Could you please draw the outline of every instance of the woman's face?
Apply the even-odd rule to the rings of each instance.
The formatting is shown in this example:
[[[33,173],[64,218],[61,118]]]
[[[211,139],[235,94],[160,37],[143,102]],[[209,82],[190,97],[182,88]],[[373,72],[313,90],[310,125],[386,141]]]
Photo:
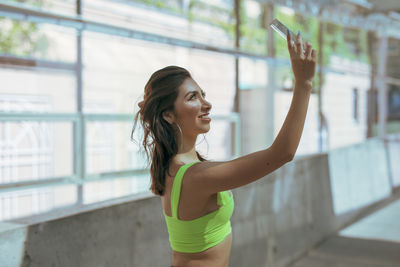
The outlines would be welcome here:
[[[187,78],[182,84],[179,88],[179,93],[177,98],[174,103],[175,115],[175,120],[181,128],[184,135],[197,137],[198,134],[204,133],[209,131],[210,127],[210,121],[209,116],[204,116],[203,120],[200,116],[206,113],[209,113],[212,107],[211,103],[205,100],[205,93],[199,86],[192,78]]]

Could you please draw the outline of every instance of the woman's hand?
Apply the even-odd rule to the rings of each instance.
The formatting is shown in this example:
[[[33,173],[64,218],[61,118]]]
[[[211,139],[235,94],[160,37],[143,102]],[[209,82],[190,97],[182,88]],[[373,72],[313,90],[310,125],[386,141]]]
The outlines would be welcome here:
[[[316,51],[312,47],[311,43],[307,41],[304,46],[303,44],[300,32],[297,34],[295,42],[292,42],[291,36],[288,31],[287,36],[287,41],[290,57],[292,68],[295,78],[295,83],[306,84],[311,89],[312,85],[312,81],[314,77],[316,65]]]

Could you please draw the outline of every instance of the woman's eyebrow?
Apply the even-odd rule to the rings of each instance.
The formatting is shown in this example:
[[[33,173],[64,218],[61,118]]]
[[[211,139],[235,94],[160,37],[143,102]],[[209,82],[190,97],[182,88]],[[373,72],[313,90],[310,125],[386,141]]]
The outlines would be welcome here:
[[[185,98],[188,94],[193,93],[198,93],[198,91],[196,90],[192,90],[194,91],[188,91],[190,92],[186,93]],[[201,90],[202,94],[205,94],[205,91],[203,90]]]

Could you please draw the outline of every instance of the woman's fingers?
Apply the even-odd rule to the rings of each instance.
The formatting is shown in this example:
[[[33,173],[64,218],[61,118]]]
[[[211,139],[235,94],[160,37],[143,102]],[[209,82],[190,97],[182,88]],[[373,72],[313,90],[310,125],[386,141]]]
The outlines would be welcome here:
[[[287,44],[290,49],[292,47],[292,43],[291,36],[289,32],[289,29],[287,32],[287,39],[286,37],[287,41]]]
[[[296,37],[296,53],[298,56],[298,57],[302,58],[304,53],[303,48],[302,41],[300,33],[300,31],[299,31]]]
[[[312,50],[311,57],[314,62],[316,62],[316,52],[313,48]]]
[[[307,41],[306,44],[306,50],[304,54],[304,55],[307,60],[311,60],[312,59],[311,55],[312,51],[312,47],[311,43]]]
[[[287,43],[290,56],[292,57],[294,53],[294,46],[293,44],[292,37],[289,31],[287,31]]]
[[[288,48],[291,58],[297,58],[309,60],[316,61],[316,51],[312,48],[312,44],[308,41],[303,44],[300,31],[298,33],[296,36],[296,40],[297,41],[293,42],[292,37],[288,30],[287,35],[287,42]]]

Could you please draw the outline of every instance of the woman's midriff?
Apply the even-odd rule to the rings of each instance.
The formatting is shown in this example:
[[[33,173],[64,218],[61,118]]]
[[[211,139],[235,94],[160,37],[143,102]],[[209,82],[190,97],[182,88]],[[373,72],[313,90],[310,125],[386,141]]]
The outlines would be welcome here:
[[[204,251],[196,253],[184,253],[173,251],[172,256],[172,265],[178,267],[207,267],[211,266],[216,267],[228,267],[230,253],[231,249],[232,241],[232,232],[220,243],[215,246],[208,249]]]

